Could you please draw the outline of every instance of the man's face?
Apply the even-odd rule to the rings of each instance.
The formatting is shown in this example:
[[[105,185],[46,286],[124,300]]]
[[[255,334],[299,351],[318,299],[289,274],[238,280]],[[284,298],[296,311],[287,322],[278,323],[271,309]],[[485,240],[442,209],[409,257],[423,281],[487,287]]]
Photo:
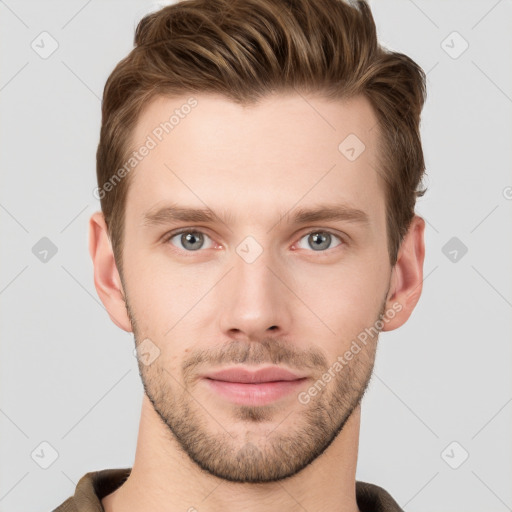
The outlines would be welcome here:
[[[350,361],[338,362],[366,328],[372,328],[385,310],[391,270],[388,260],[384,192],[377,174],[377,121],[369,103],[362,96],[343,103],[291,94],[268,97],[256,106],[243,108],[217,95],[196,95],[197,103],[159,142],[154,130],[189,98],[155,99],[144,112],[133,135],[134,147],[141,147],[150,135],[157,144],[134,169],[126,203],[123,283],[130,319],[140,353],[139,368],[147,396],[177,442],[200,467],[227,480],[250,482],[274,481],[297,473],[327,449],[359,403],[372,373],[377,339],[369,337]],[[364,212],[330,219],[294,218],[298,210],[335,207]],[[175,219],[158,211],[170,206],[185,209],[210,209],[217,215],[211,220],[192,218]],[[294,375],[255,375],[257,369],[282,368]],[[232,373],[216,375],[220,370],[246,370],[249,374]],[[364,151],[352,136],[339,146],[352,133],[366,145]]]

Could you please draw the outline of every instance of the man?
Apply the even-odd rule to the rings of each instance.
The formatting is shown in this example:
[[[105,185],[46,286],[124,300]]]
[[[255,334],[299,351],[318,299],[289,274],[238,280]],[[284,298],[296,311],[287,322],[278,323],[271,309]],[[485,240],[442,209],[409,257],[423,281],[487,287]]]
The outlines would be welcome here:
[[[366,2],[295,0],[186,0],[146,16],[137,26],[134,49],[112,72],[104,91],[101,133],[97,156],[98,195],[103,210],[90,217],[90,246],[96,289],[114,324],[134,334],[144,395],[134,467],[90,472],[79,481],[75,493],[56,511],[299,511],[401,511],[399,505],[383,487],[355,480],[361,401],[371,378],[379,332],[396,329],[407,321],[422,294],[425,220],[413,213],[425,167],[419,133],[420,114],[425,98],[425,75],[409,57],[382,49],[377,43],[374,21]]]

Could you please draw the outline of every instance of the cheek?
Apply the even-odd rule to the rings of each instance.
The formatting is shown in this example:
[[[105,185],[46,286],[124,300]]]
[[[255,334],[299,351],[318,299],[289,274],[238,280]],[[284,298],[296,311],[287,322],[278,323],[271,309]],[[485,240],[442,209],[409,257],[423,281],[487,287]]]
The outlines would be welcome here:
[[[150,337],[161,337],[164,331],[164,324],[169,324],[172,318],[176,300],[176,292],[173,288],[171,280],[167,277],[162,275],[157,268],[150,264],[138,265],[133,260],[131,265],[125,264],[125,278],[129,303],[137,324],[139,336]]]
[[[298,289],[297,294],[301,299],[330,329],[325,331],[328,336],[333,336],[338,342],[356,335],[377,320],[386,293],[386,279],[385,272],[376,265],[368,264],[362,259],[358,260],[354,259],[329,266],[311,266],[301,269],[295,267],[293,271],[299,278],[294,279]]]
[[[127,273],[127,285],[131,309],[136,319],[139,337],[157,340],[162,350],[167,350],[166,360],[193,345],[193,340],[200,337],[199,332],[202,317],[209,303],[205,296],[222,274],[211,267],[207,268],[197,264],[180,265],[161,255],[148,255],[144,258],[132,256],[130,265],[126,265]]]

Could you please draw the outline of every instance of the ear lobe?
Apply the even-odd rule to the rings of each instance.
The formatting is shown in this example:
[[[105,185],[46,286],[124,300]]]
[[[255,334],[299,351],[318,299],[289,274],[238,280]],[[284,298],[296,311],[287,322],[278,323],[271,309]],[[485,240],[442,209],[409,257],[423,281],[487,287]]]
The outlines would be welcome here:
[[[102,212],[98,211],[93,214],[89,221],[89,251],[94,267],[94,281],[97,292],[111,319],[118,327],[128,332],[132,332],[132,327],[127,312],[122,284],[115,261],[104,217]]]
[[[392,309],[397,313],[385,322],[382,331],[391,331],[403,325],[411,315],[421,295],[423,282],[423,266],[425,253],[424,236],[425,222],[423,218],[415,215],[401,244],[396,264],[393,268],[390,290],[386,306],[386,312]]]

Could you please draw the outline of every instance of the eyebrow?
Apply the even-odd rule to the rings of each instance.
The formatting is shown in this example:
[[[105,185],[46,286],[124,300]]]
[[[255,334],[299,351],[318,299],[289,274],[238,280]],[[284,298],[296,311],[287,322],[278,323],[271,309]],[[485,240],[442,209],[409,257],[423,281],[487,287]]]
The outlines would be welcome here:
[[[301,208],[280,215],[279,225],[285,217],[288,223],[294,225],[305,224],[310,222],[327,221],[344,221],[364,225],[368,225],[370,221],[368,214],[362,210],[343,204],[328,204],[305,208]],[[184,207],[172,204],[156,209],[146,211],[143,215],[143,225],[148,227],[180,221],[187,222],[191,222],[214,223],[220,221],[225,224],[232,222],[234,218],[230,212],[225,211],[218,215],[209,208],[204,208],[200,209]]]

